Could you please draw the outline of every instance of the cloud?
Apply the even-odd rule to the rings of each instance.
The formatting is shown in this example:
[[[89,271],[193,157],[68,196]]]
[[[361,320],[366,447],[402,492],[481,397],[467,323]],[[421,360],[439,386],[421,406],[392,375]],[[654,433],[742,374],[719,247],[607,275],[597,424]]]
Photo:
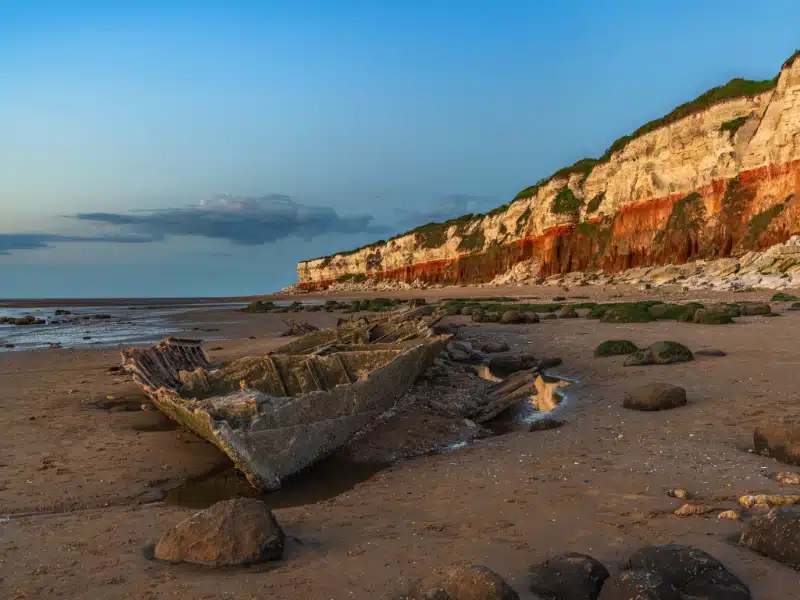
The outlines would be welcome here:
[[[333,207],[311,206],[297,203],[288,196],[273,194],[260,197],[237,197],[226,195],[188,207],[123,213],[81,213],[74,216],[79,220],[120,227],[143,235],[161,238],[169,236],[193,236],[226,240],[237,245],[261,245],[294,236],[307,241],[325,234],[383,233],[387,229],[370,224],[374,218],[370,215],[340,216]]]
[[[43,233],[0,233],[0,256],[9,254],[14,250],[25,250],[49,248],[56,243],[123,243],[128,244],[156,242],[155,237],[143,235],[81,236],[71,236]]]
[[[396,209],[398,223],[408,226],[414,226],[432,222],[440,222],[469,213],[481,213],[502,204],[496,198],[463,194],[450,194],[442,198],[431,207],[421,210]]]

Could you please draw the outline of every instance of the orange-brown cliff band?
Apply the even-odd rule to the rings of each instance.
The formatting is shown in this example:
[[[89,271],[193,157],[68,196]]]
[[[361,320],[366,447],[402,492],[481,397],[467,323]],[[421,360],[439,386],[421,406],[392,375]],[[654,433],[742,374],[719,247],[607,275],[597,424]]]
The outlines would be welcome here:
[[[786,198],[800,190],[800,159],[783,164],[763,166],[738,174],[738,186],[751,198],[738,215],[722,215],[722,200],[730,184],[729,180],[717,179],[695,191],[709,212],[701,231],[671,232],[668,240],[660,246],[654,243],[655,233],[664,230],[674,207],[688,193],[676,193],[628,204],[608,218],[612,231],[609,241],[596,240],[577,231],[575,224],[563,224],[549,228],[538,236],[526,237],[481,252],[366,273],[371,278],[444,284],[479,283],[488,281],[510,269],[514,264],[537,257],[540,262],[538,275],[545,276],[573,271],[601,268],[612,273],[634,267],[673,263],[680,264],[697,257],[716,258],[727,256],[746,239],[749,219],[762,210],[783,200],[772,192],[759,195],[759,185],[763,182],[778,183]],[[800,212],[792,202],[785,205],[779,221],[756,240],[751,240],[751,249],[761,249],[783,241],[800,230]],[[336,280],[303,281],[298,285],[303,289],[325,289]],[[586,221],[601,227],[605,220],[596,215]]]

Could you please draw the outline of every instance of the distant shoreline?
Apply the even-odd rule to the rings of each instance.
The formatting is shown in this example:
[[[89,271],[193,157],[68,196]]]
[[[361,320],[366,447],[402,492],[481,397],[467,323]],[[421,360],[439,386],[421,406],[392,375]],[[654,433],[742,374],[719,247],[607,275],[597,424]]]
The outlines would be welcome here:
[[[284,295],[280,294],[264,294],[266,295],[243,296],[209,297],[145,298],[59,298],[37,299],[0,299],[0,307],[9,308],[43,307],[56,306],[85,307],[104,306],[169,306],[189,304],[206,304],[227,303],[248,302],[265,299],[282,299]]]

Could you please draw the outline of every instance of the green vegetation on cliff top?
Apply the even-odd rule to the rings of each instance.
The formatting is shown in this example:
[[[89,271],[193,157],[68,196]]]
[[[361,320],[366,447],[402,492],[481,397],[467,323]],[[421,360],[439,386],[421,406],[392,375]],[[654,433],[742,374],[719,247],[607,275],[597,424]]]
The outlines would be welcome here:
[[[389,240],[413,233],[421,234],[422,243],[427,247],[435,240],[441,238],[440,229],[446,232],[447,227],[464,219],[476,219],[486,216],[493,216],[504,212],[516,201],[531,197],[544,185],[557,178],[566,178],[574,174],[579,174],[586,178],[597,165],[608,162],[613,154],[623,150],[633,140],[692,115],[703,111],[717,104],[739,98],[756,96],[775,88],[778,80],[778,76],[768,80],[749,80],[735,77],[725,84],[712,88],[694,99],[678,106],[663,117],[649,121],[630,134],[621,137],[614,141],[602,156],[596,159],[588,157],[579,160],[569,166],[558,170],[551,175],[522,190],[508,203],[502,205],[484,214],[471,214],[441,223],[429,223],[408,232],[396,235]],[[721,129],[734,133],[744,122],[741,117],[724,123]],[[799,49],[782,64],[782,69],[788,68],[800,55]],[[339,252],[340,256],[354,253],[376,243],[346,252]]]

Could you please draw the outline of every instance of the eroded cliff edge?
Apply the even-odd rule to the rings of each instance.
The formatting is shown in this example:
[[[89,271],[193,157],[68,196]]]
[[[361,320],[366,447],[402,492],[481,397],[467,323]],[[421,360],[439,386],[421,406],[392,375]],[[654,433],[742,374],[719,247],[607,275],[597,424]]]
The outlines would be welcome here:
[[[437,284],[482,283],[500,279],[514,281],[577,271],[600,270],[616,272],[638,266],[681,264],[688,261],[739,256],[748,251],[764,249],[800,233],[800,64],[797,52],[783,66],[776,79],[760,82],[734,80],[709,92],[614,143],[601,159],[584,159],[521,192],[512,202],[483,215],[468,215],[443,223],[432,223],[393,238],[350,251],[298,263],[299,288],[321,289],[338,280],[373,278]]]

